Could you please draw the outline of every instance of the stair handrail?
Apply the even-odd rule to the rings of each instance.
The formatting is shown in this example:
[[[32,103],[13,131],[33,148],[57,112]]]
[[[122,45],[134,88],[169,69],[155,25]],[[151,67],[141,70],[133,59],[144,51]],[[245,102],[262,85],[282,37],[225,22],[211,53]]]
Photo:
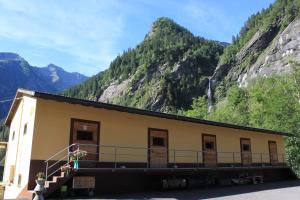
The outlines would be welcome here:
[[[49,161],[53,158],[66,150],[70,149],[71,147],[77,145],[74,143],[70,145],[56,153],[50,157],[45,161],[45,163]]]
[[[55,170],[54,171],[54,172],[49,175],[48,174],[48,170],[51,168],[59,162],[63,160],[65,158],[67,158],[67,163],[71,162],[70,161],[69,159],[70,155],[70,148],[76,145],[78,145],[74,143],[70,145],[59,151],[50,157],[46,160],[44,161],[46,165],[45,170],[45,177],[47,181],[48,177],[49,177],[55,173],[59,170],[59,168]],[[67,154],[65,155],[55,163],[53,164],[49,167],[49,161],[53,158],[61,154],[66,151],[67,149]]]

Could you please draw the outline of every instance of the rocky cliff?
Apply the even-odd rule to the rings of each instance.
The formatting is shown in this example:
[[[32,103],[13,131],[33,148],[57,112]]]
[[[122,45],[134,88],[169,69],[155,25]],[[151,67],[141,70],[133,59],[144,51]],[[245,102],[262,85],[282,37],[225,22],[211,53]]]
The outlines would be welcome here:
[[[295,62],[300,63],[300,19],[297,18],[282,32],[278,36],[277,34],[275,38],[269,46],[269,47],[265,49],[263,53],[248,70],[240,74],[237,80],[240,86],[247,86],[248,82],[260,76],[270,76],[274,74],[281,75],[288,73],[292,70],[292,63]]]
[[[67,90],[64,94],[69,96],[135,107],[164,112],[172,112],[182,108],[184,109],[190,106],[194,97],[205,95],[208,81],[208,77],[212,75],[218,62],[219,58],[223,51],[224,43],[217,42],[194,36],[191,32],[167,18],[159,18],[152,26],[145,38],[136,48],[127,50],[120,56],[115,59],[107,70],[95,76],[83,84]]]
[[[299,15],[300,5],[300,1],[296,0],[292,0],[286,1],[282,0],[278,0],[267,9],[252,16],[248,19],[237,38],[233,43],[226,48],[211,79],[213,93],[216,100],[223,98],[226,91],[229,88],[233,85],[237,84],[241,87],[246,87],[253,79],[253,81],[258,77],[268,77],[276,74],[279,75],[283,75],[291,71],[293,63],[299,63],[300,61],[299,51],[300,43],[300,19]]]

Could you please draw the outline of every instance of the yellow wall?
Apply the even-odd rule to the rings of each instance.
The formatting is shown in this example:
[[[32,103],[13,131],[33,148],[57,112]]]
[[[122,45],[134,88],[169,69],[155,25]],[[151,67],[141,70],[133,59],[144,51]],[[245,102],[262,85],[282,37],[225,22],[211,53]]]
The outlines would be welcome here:
[[[58,102],[42,99],[38,99],[37,103],[35,128],[32,151],[32,159],[36,159],[45,160],[55,153],[66,147],[69,143],[70,128],[71,118],[98,121],[101,123],[100,128],[100,145],[113,145],[135,147],[147,147],[148,141],[148,128],[153,128],[168,129],[169,135],[169,149],[201,151],[202,147],[202,133],[216,135],[218,152],[237,152],[235,156],[235,161],[240,163],[240,138],[251,138],[252,153],[263,153],[267,154],[263,158],[263,162],[269,162],[269,157],[268,140],[272,140],[277,142],[278,154],[284,154],[284,148],[283,137],[278,135],[260,133],[242,130],[179,121],[127,113],[84,106]],[[119,156],[118,161],[126,161],[145,162],[147,158],[145,150],[124,150],[118,150],[118,153],[136,153],[138,156]],[[177,151],[176,162],[196,162],[196,152],[191,152]],[[218,162],[232,162],[232,153],[219,153]],[[100,160],[105,161],[114,161],[113,155],[100,155]],[[114,153],[113,148],[103,147],[100,150],[101,153]],[[173,162],[173,150],[169,151],[169,162]],[[260,161],[260,156],[253,156],[253,162]],[[199,160],[202,161],[202,155],[199,153]],[[279,162],[283,161],[280,155]]]
[[[10,131],[8,144],[7,149],[5,165],[4,174],[4,182],[9,183],[11,166],[14,166],[15,170],[13,183],[7,186],[5,190],[5,199],[14,199],[25,186],[28,182],[31,153],[32,142],[33,130],[34,126],[35,114],[36,99],[30,97],[24,96],[21,100],[10,126]],[[27,131],[24,136],[24,125],[27,124]],[[20,186],[18,183],[18,177],[20,173],[21,179]],[[12,138],[15,131],[14,139]]]

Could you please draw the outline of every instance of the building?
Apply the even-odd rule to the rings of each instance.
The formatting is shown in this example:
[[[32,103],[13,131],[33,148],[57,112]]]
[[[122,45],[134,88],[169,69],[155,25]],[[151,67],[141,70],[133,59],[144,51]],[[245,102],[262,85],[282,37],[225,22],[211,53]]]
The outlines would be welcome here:
[[[87,187],[96,188],[96,194],[118,190],[145,189],[149,187],[157,187],[161,183],[165,187],[181,186],[203,184],[223,183],[235,177],[247,174],[263,177],[265,182],[283,179],[294,178],[295,176],[288,167],[284,165],[284,137],[290,134],[267,130],[240,126],[179,116],[114,105],[65,97],[57,95],[19,89],[16,95],[5,122],[10,128],[10,132],[4,172],[4,180],[7,184],[5,191],[5,198],[12,199],[22,196],[28,196],[35,185],[35,177],[38,172],[45,172],[47,177],[47,196],[59,189],[63,184],[75,188]],[[70,153],[78,149],[87,151],[87,155],[84,159],[79,161],[79,169],[66,176],[60,174],[61,166],[68,162]]]
[[[0,140],[0,180],[4,179],[3,178],[3,173],[5,160],[5,156],[6,152],[7,142],[1,142]],[[1,194],[0,196],[1,198]]]

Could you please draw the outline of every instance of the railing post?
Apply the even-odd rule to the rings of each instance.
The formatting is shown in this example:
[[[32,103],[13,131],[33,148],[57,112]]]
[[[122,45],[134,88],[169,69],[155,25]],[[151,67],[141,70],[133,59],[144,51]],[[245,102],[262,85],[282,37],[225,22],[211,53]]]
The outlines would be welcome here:
[[[199,168],[199,152],[197,150],[196,154],[197,152],[196,156],[197,154],[197,168]]]
[[[77,146],[77,152],[76,157],[78,162],[78,155],[80,150],[79,143]]]
[[[149,163],[150,155],[151,151],[150,153],[150,148],[146,148],[146,154],[147,166],[145,167],[149,168]]]
[[[284,164],[282,164],[284,168],[285,164],[285,157],[283,153],[282,156],[282,162]]]
[[[235,153],[233,151],[232,155],[233,161],[233,167],[235,167]]]
[[[48,160],[46,163],[46,168],[45,175],[46,181],[48,178]]]
[[[174,148],[173,153],[174,151],[173,156],[174,165],[173,165],[175,169],[176,163],[176,150]]]
[[[263,167],[263,162],[262,153],[260,153],[260,157],[261,167]]]
[[[117,168],[117,148],[115,145],[114,150],[114,167]]]
[[[70,149],[69,147],[67,151],[68,151],[67,163],[69,164],[70,162]]]

